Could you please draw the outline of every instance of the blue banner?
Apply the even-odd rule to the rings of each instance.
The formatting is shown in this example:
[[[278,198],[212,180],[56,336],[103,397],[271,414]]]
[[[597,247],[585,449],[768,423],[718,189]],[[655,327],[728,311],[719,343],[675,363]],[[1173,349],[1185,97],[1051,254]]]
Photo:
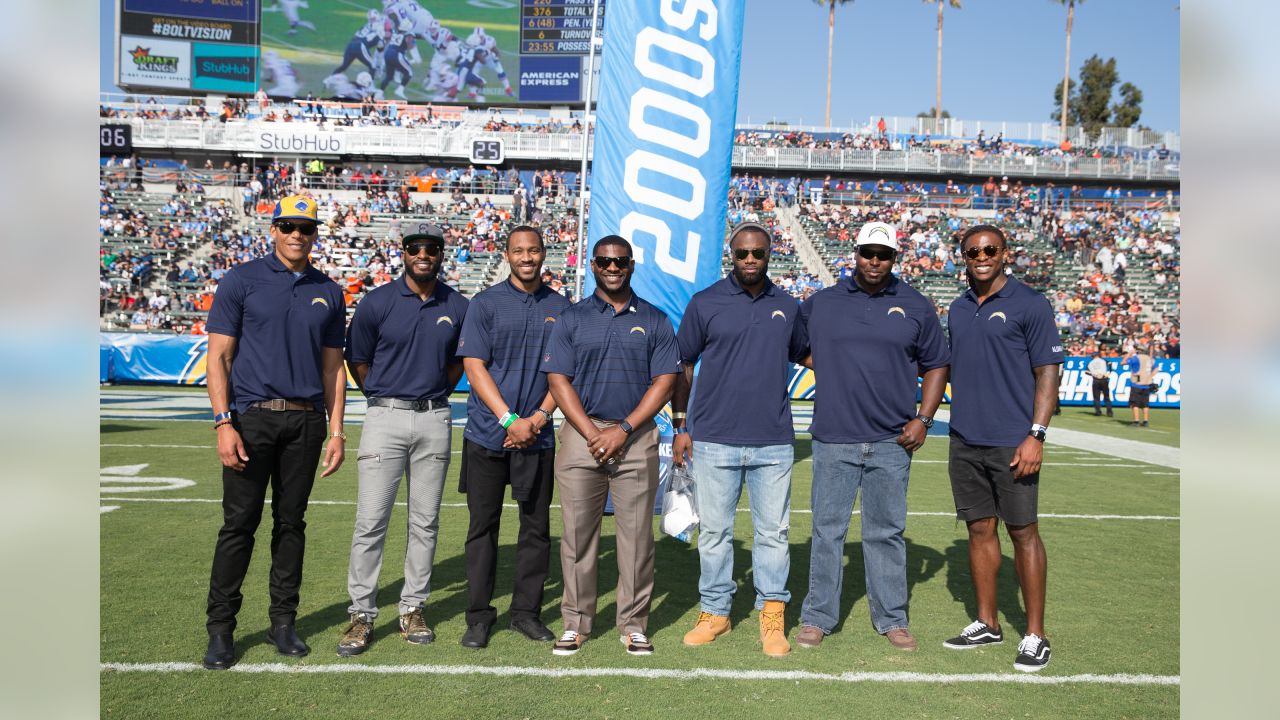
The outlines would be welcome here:
[[[174,16],[214,20],[223,20],[256,23],[258,19],[258,0],[182,0],[178,2],[171,0],[123,0],[122,7],[123,12],[154,14],[164,16]]]
[[[1092,405],[1091,392],[1093,378],[1086,372],[1090,357],[1068,357],[1064,361],[1059,390],[1059,401],[1062,406]],[[1181,377],[1180,373],[1181,359],[1155,359],[1150,407],[1157,408],[1180,408]],[[1110,387],[1113,404],[1122,407],[1127,406],[1131,389],[1129,372],[1122,367],[1119,359],[1110,359],[1107,364],[1110,371]],[[801,366],[793,365],[788,386],[791,399],[814,400],[817,390],[813,372]],[[951,389],[949,382],[944,391],[944,402],[950,403]]]
[[[660,307],[677,326],[692,294],[720,279],[732,144],[736,110],[744,8],[744,0],[664,0],[611,4],[606,21],[592,177],[590,243],[614,233],[631,241],[637,265],[632,285],[638,295]],[[594,291],[593,277],[587,275],[586,292]]]

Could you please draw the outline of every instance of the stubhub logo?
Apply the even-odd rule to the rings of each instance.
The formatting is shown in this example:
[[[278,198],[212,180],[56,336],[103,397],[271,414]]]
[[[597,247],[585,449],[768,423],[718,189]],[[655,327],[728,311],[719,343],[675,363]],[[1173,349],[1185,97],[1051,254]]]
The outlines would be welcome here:
[[[202,57],[196,56],[195,61],[196,77],[212,78],[253,83],[257,75],[256,65],[257,57]]]

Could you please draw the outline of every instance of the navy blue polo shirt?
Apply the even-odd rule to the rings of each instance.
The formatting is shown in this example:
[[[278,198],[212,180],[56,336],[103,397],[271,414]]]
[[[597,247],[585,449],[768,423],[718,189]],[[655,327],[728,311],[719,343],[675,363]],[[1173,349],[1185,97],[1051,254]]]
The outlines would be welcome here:
[[[346,355],[348,362],[370,364],[363,390],[367,397],[397,398],[407,400],[446,399],[453,389],[447,381],[447,364],[456,361],[459,336],[468,307],[468,301],[457,291],[438,280],[430,296],[424,301],[410,288],[404,275],[394,281],[373,289],[359,303],[349,328]]]
[[[251,402],[279,398],[312,401],[322,409],[324,398],[322,348],[342,348],[346,302],[339,286],[310,264],[298,277],[272,253],[263,257],[234,267],[221,278],[206,324],[207,332],[236,338],[238,342],[230,376],[231,392],[235,409],[243,412]]]
[[[814,438],[825,443],[867,443],[894,439],[917,413],[916,400],[919,372],[947,366],[951,357],[932,302],[894,276],[883,289],[870,296],[850,277],[814,294],[801,305],[801,318],[813,358],[816,387],[814,418],[810,429]]]
[[[1011,276],[1006,276],[1005,285],[980,306],[972,289],[967,290],[950,305],[949,328],[952,354],[950,431],[969,445],[1016,447],[1026,438],[1032,422],[1035,388],[1034,368],[1064,362],[1062,346],[1050,303],[1043,295]]]
[[[732,274],[695,294],[689,302],[676,337],[681,359],[688,364],[702,362],[690,408],[688,423],[693,440],[733,445],[774,445],[794,442],[788,385],[792,361],[801,362],[807,354],[797,300],[766,279],[764,289],[755,298],[745,291]]]
[[[664,312],[634,294],[628,306],[620,313],[594,293],[563,311],[556,323],[542,358],[541,372],[568,375],[588,415],[607,420],[622,420],[637,406],[655,377],[681,372],[673,326]]]
[[[534,293],[527,293],[515,286],[509,278],[475,295],[471,302],[458,346],[458,356],[475,358],[485,362],[488,370],[510,410],[523,418],[531,417],[549,392],[546,377],[540,370],[541,358],[558,316],[571,305],[565,297],[544,284]],[[490,450],[502,452],[506,433],[491,410],[473,390],[468,399],[468,421],[464,431],[464,437]],[[555,447],[552,423],[547,423],[532,448],[545,449]]]

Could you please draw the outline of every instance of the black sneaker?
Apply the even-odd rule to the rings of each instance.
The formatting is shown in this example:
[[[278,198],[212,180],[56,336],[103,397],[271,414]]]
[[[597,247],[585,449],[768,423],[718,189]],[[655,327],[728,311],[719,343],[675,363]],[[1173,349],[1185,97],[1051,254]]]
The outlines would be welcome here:
[[[1146,420],[1142,421],[1141,422],[1141,427],[1147,427],[1148,425],[1148,421],[1144,421]]]
[[[1014,662],[1014,668],[1023,672],[1038,672],[1048,664],[1051,658],[1050,641],[1035,634],[1028,634],[1020,642],[1018,648],[1018,654]]]
[[[963,630],[960,635],[954,638],[944,641],[944,646],[951,649],[969,649],[1003,643],[1003,636],[1002,631],[992,628],[980,620],[976,620]]]

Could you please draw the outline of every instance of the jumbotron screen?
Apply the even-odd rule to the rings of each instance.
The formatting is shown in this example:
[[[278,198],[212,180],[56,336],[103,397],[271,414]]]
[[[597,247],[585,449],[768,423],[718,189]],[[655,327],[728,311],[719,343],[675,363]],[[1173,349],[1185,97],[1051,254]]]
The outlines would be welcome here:
[[[591,36],[592,0],[264,0],[261,16],[262,86],[270,96],[360,99],[368,95],[390,101],[497,104],[525,102],[539,104],[581,102],[584,88],[585,59]],[[599,22],[603,24],[603,1]]]

